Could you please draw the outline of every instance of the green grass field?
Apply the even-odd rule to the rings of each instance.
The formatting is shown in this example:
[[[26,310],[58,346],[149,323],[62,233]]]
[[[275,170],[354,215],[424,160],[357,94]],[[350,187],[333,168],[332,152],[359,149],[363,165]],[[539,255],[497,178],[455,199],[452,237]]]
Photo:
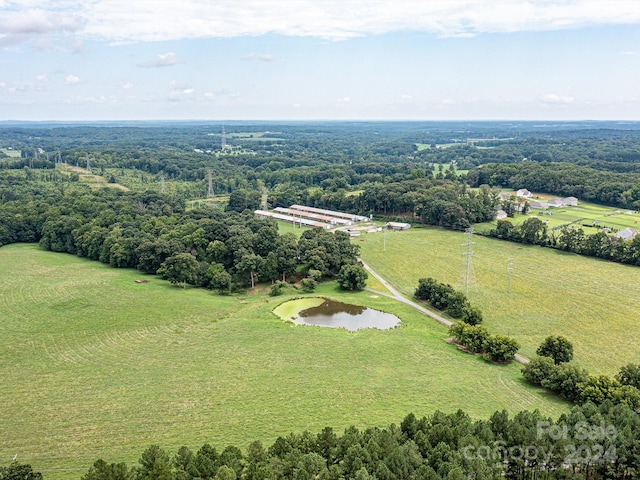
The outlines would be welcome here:
[[[560,228],[565,225],[572,224],[582,228],[587,235],[601,231],[606,227],[614,231],[620,230],[628,227],[640,229],[640,216],[638,212],[584,202],[580,202],[578,206],[571,207],[551,208],[545,210],[533,209],[526,215],[518,215],[509,219],[514,225],[518,225],[534,215],[547,222],[548,228]],[[496,220],[474,225],[475,230],[482,232],[495,228]],[[537,196],[540,200],[555,198],[552,196]]]
[[[537,347],[548,334],[565,335],[574,343],[575,360],[594,373],[614,374],[628,362],[640,363],[640,317],[637,300],[640,296],[640,268],[628,266],[554,250],[474,236],[472,263],[478,290],[470,289],[469,300],[483,311],[486,325],[491,332],[514,336],[522,345],[521,354],[533,356]],[[383,253],[383,235],[370,233],[360,245],[363,260],[406,294],[411,296],[420,278],[430,276],[461,289],[464,269],[465,234],[434,228],[416,228],[403,232],[389,232],[386,236],[386,251]],[[512,258],[511,293],[507,292],[509,258]]]
[[[8,149],[0,149],[0,151],[9,157],[14,158],[20,158],[21,154],[21,152],[20,150]]]
[[[181,444],[196,449],[207,441],[221,449],[230,443],[243,448],[256,438],[268,445],[278,436],[307,429],[315,432],[329,425],[339,431],[352,424],[361,428],[398,422],[410,411],[422,416],[438,409],[449,412],[462,408],[475,417],[485,418],[497,409],[538,409],[554,417],[568,409],[568,404],[523,383],[519,365],[494,365],[460,351],[443,341],[447,329],[407,306],[370,292],[339,293],[334,284],[322,284],[315,293],[395,313],[404,321],[401,327],[389,331],[367,330],[351,333],[345,330],[292,325],[279,319],[271,310],[295,295],[295,291],[277,298],[263,293],[223,297],[201,289],[182,290],[154,277],[145,277],[135,271],[115,269],[70,255],[44,252],[34,245],[11,245],[0,248],[0,303],[2,314],[0,325],[0,397],[0,457],[9,461],[14,454],[50,479],[79,478],[98,457],[113,462],[135,462],[145,447],[156,442],[174,453]],[[135,283],[143,277],[150,283]]]

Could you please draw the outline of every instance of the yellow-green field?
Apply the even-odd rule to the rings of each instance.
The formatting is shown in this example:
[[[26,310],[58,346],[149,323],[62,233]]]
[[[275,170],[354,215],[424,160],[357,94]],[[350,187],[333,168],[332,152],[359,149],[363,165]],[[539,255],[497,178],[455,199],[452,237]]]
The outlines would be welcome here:
[[[613,232],[629,227],[640,230],[640,212],[599,205],[581,201],[578,206],[555,208],[550,208],[546,210],[533,209],[526,215],[517,214],[512,218],[507,219],[517,226],[529,218],[535,215],[546,222],[549,230],[571,224],[580,227],[588,234],[595,233],[605,228],[609,228]],[[496,227],[496,220],[475,225],[473,229],[484,232]],[[539,195],[535,199],[544,200],[556,197]]]
[[[616,373],[621,366],[631,362],[640,363],[640,312],[637,307],[640,296],[640,268],[618,264],[535,246],[528,246],[474,235],[472,263],[478,291],[472,287],[469,292],[470,301],[483,311],[486,325],[491,332],[514,336],[522,345],[521,354],[532,356],[540,343],[547,335],[566,335],[575,345],[575,360],[594,373]],[[362,259],[408,296],[412,295],[419,278],[432,277],[461,289],[464,270],[465,234],[434,228],[413,228],[404,232],[389,232],[386,236],[386,251],[383,252],[383,234],[368,234],[360,244]],[[507,292],[509,262],[512,258],[511,293]]]
[[[0,149],[0,151],[9,157],[14,158],[20,158],[21,154],[21,152],[20,150],[8,149]]]
[[[402,318],[402,327],[386,331],[364,330],[357,332],[328,328],[295,326],[278,318],[272,311],[278,304],[302,294],[292,289],[282,297],[269,297],[266,288],[243,296],[219,296],[203,289],[173,287],[165,281],[133,271],[115,269],[74,256],[41,251],[35,245],[11,245],[0,248],[0,339],[0,399],[0,458],[11,459],[15,454],[51,480],[79,478],[97,458],[134,464],[148,444],[159,444],[174,454],[181,444],[196,449],[207,441],[220,449],[232,443],[243,449],[254,439],[269,445],[278,436],[307,429],[315,433],[328,425],[339,431],[352,424],[360,428],[398,423],[410,411],[422,416],[438,409],[449,412],[462,408],[476,418],[486,418],[496,410],[538,409],[553,417],[569,409],[567,404],[523,382],[519,365],[493,365],[443,342],[447,329],[405,305],[372,292],[340,293],[334,283],[321,285],[312,296],[325,296],[390,312]],[[150,283],[136,283],[135,279],[147,279]]]

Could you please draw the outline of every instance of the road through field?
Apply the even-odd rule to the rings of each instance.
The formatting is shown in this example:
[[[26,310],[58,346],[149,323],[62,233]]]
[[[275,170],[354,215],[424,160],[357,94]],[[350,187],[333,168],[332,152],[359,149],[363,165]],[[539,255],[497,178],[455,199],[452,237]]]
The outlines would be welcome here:
[[[379,281],[391,294],[386,296],[391,297],[399,301],[408,305],[426,315],[429,316],[445,326],[450,327],[453,323],[453,322],[433,312],[411,300],[405,297],[367,264],[360,259],[359,259],[365,269]],[[518,362],[524,364],[529,363],[528,359],[517,354],[513,358]]]

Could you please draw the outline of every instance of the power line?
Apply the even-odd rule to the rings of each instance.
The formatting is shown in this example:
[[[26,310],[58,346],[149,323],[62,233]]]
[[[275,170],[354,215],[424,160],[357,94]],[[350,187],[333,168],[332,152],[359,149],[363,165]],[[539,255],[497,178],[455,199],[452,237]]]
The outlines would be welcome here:
[[[472,241],[473,229],[469,228],[465,230],[466,239],[464,244],[465,248],[464,257],[464,268],[462,276],[462,283],[466,293],[468,296],[470,286],[473,286],[476,292],[478,291],[472,260],[473,254],[472,244],[476,243]]]

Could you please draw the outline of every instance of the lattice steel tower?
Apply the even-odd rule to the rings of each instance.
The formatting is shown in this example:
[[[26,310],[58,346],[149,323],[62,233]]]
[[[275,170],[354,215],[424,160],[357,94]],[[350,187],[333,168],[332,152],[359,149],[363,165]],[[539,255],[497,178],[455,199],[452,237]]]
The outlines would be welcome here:
[[[473,287],[476,292],[478,291],[472,260],[473,252],[472,246],[475,242],[472,241],[473,229],[469,228],[465,230],[466,240],[463,246],[465,246],[464,259],[464,268],[461,281],[467,295],[469,294],[469,288]]]
[[[207,198],[211,198],[214,197],[214,193],[212,181],[212,171],[208,171],[208,185]]]

